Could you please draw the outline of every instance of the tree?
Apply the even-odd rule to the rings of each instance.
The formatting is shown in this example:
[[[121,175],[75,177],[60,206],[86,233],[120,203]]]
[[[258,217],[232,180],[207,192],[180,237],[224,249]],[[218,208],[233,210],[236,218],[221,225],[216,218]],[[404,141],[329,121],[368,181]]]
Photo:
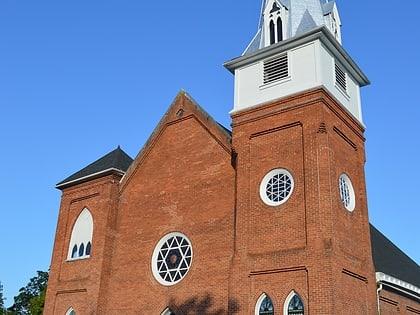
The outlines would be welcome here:
[[[0,315],[5,315],[4,296],[3,295],[3,286],[0,281]]]
[[[10,315],[42,315],[44,305],[45,297],[46,290],[48,281],[48,272],[37,271],[37,276],[30,279],[29,283],[24,287],[19,290],[19,295],[14,297],[14,302],[13,306],[8,309]]]

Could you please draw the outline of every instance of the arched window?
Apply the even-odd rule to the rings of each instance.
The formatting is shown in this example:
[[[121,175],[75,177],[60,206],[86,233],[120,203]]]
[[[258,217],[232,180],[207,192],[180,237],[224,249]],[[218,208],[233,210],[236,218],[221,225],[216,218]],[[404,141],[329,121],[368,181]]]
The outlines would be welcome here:
[[[274,307],[271,298],[265,293],[261,295],[257,302],[255,311],[255,315],[274,315]]]
[[[78,254],[78,248],[76,244],[75,244],[72,251],[71,258],[76,258]]]
[[[279,42],[283,40],[283,25],[282,20],[279,16],[278,18],[277,21],[277,42]]]
[[[88,256],[90,256],[91,248],[91,242],[88,242],[86,246],[86,250],[85,254]]]
[[[289,315],[304,315],[304,307],[303,302],[301,298],[296,292],[292,291],[286,300],[285,306],[285,310],[284,314]]]
[[[65,315],[76,315],[75,310],[74,312],[73,308],[70,308],[66,313]]]
[[[273,21],[271,20],[269,25],[270,31],[270,45],[274,44],[276,42],[275,37],[275,25]]]
[[[68,254],[67,259],[70,260],[80,259],[89,257],[91,252],[91,247],[93,231],[93,219],[91,214],[89,210],[85,207],[79,215],[73,227],[71,235]]]
[[[163,315],[175,315],[175,313],[174,313],[168,308],[167,308],[160,314]]]

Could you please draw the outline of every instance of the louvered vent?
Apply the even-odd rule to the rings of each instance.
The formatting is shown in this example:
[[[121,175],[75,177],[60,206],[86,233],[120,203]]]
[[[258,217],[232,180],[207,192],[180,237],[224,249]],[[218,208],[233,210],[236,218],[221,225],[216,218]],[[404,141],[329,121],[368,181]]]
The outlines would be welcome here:
[[[336,85],[340,87],[343,91],[347,92],[347,76],[346,74],[338,64],[335,64],[335,73]]]
[[[264,76],[263,80],[264,84],[266,84],[286,78],[289,76],[288,62],[288,58],[287,54],[283,54],[274,58],[264,61]]]

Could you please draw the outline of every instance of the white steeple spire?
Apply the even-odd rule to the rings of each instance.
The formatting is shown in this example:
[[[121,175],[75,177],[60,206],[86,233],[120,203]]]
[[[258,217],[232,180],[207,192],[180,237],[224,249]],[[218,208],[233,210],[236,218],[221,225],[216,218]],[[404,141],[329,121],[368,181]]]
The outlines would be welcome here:
[[[321,0],[263,0],[262,3],[260,21],[257,33],[246,49],[243,55],[251,53],[268,46],[304,33],[321,26],[326,26],[334,36],[339,43],[341,43],[341,30],[340,32],[341,23],[335,1]]]

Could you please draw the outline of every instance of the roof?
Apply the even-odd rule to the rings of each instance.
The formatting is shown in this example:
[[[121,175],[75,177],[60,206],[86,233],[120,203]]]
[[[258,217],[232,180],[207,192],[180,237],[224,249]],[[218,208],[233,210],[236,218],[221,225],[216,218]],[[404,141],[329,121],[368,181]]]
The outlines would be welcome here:
[[[373,260],[376,272],[381,272],[416,286],[416,287],[420,288],[420,269],[419,265],[404,253],[372,225],[370,227]]]
[[[109,153],[77,172],[60,182],[55,186],[58,188],[64,188],[77,183],[84,181],[84,179],[91,179],[95,175],[100,175],[105,176],[106,171],[118,171],[122,173],[125,173],[133,161],[133,159],[128,155],[118,146],[116,149]]]

